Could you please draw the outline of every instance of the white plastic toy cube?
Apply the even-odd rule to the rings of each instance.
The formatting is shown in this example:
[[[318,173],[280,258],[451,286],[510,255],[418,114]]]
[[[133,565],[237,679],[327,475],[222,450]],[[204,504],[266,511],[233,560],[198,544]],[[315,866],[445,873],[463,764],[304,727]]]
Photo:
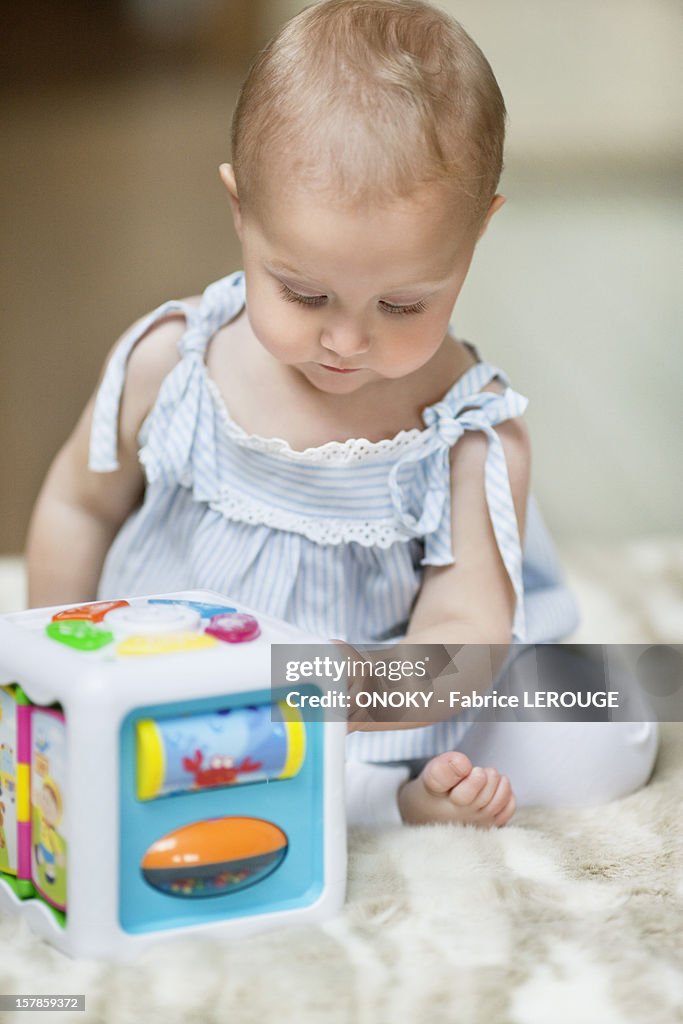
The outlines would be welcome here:
[[[285,700],[291,685],[271,678],[271,644],[326,642],[208,591],[183,593],[33,611],[0,617],[0,908],[24,913],[33,929],[69,955],[128,959],[157,939],[200,931],[235,936],[286,923],[319,921],[337,912],[345,900],[346,844],[343,787],[345,724],[340,722],[307,721]]]

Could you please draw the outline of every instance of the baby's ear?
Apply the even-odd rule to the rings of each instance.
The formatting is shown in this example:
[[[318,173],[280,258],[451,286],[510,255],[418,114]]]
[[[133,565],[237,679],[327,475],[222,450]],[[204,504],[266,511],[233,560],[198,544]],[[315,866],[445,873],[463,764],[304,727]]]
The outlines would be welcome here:
[[[480,227],[477,237],[477,241],[483,236],[493,215],[504,205],[506,198],[500,194],[495,194]]]
[[[235,177],[232,165],[228,163],[222,163],[219,168],[220,177],[229,193],[236,232],[241,242],[242,236],[242,222],[240,202],[238,197]]]

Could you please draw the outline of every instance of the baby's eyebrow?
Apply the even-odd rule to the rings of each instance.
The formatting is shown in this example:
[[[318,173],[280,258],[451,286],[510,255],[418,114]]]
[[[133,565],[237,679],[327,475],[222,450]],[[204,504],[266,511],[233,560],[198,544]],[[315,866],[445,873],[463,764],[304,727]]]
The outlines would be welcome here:
[[[414,292],[423,292],[437,289],[447,283],[449,276],[440,279],[427,282],[412,283],[383,289],[381,294],[390,295],[395,293]],[[305,273],[292,267],[280,260],[270,260],[266,265],[269,270],[293,275],[297,279],[304,281],[321,290],[326,290]]]

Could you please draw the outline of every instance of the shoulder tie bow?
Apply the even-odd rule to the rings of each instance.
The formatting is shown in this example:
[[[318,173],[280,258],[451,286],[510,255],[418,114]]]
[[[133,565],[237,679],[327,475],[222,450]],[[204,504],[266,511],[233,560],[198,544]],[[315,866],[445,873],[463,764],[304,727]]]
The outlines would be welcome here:
[[[147,447],[148,452],[164,452],[160,463],[151,456],[145,460],[149,481],[166,474],[186,486],[192,486],[195,499],[208,501],[215,498],[218,486],[218,469],[216,461],[216,415],[213,400],[209,390],[205,362],[205,351],[210,338],[241,309],[244,300],[243,274],[212,283],[204,292],[198,307],[186,307],[187,326],[180,343],[181,359],[165,380],[160,391],[157,404],[161,414],[152,420]]]
[[[117,456],[119,412],[128,360],[133,348],[155,323],[172,314],[180,314],[186,319],[186,327],[179,344],[181,359],[162,383],[150,422],[148,441],[142,455],[150,482],[166,474],[187,485],[193,479],[195,496],[199,498],[213,497],[216,480],[215,449],[215,412],[207,385],[204,355],[209,339],[241,309],[244,303],[244,274],[239,272],[213,283],[205,289],[198,306],[175,300],[164,303],[146,316],[125,336],[112,355],[96,397],[90,443],[89,467],[96,472],[112,472],[121,467]],[[195,444],[198,422],[204,424],[201,446]]]

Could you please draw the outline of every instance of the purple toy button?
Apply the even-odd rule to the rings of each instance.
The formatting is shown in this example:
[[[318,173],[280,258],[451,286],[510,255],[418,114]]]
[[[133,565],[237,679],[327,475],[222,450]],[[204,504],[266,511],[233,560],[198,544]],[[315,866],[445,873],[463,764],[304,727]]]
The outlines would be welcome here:
[[[222,641],[233,643],[239,643],[249,641],[258,637],[261,631],[257,618],[245,613],[227,613],[213,616],[205,630],[206,633]]]

